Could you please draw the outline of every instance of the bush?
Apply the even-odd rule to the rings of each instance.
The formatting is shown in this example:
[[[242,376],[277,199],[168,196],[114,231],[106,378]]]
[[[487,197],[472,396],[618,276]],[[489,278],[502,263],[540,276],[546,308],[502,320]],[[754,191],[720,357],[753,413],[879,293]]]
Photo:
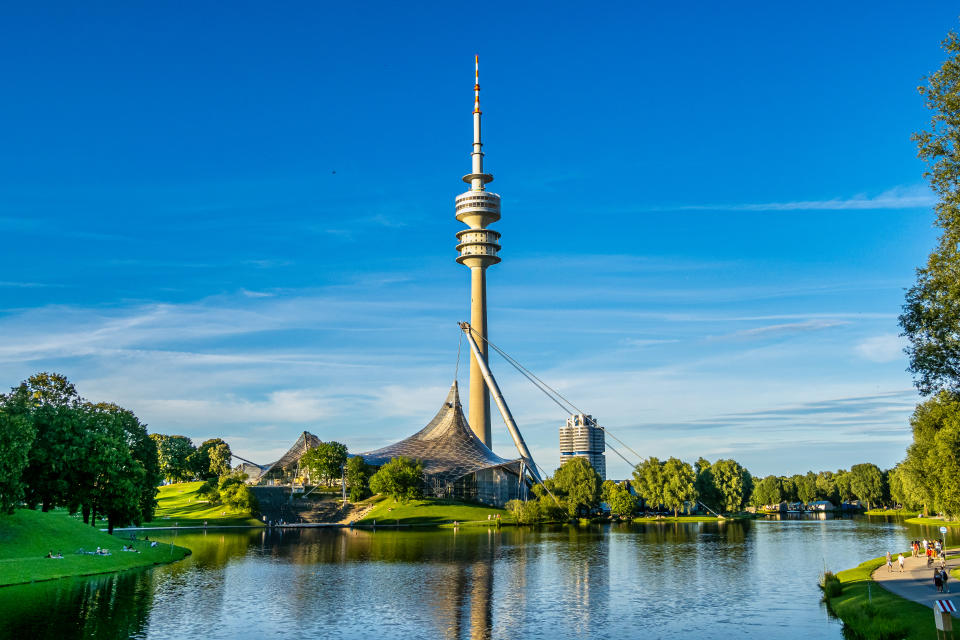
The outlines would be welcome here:
[[[219,489],[209,481],[205,481],[197,490],[197,494],[200,498],[209,500],[211,504],[216,504],[220,502]]]
[[[842,584],[836,575],[829,571],[825,571],[821,578],[821,583],[820,585],[824,592],[825,598],[832,598],[838,596],[842,593]]]
[[[505,506],[518,524],[534,524],[542,521],[542,512],[540,507],[540,503],[536,500],[523,501],[517,500],[511,500]]]
[[[388,495],[403,504],[412,499],[418,499],[423,497],[424,476],[422,462],[411,460],[401,456],[392,459],[381,467],[370,479],[369,484],[371,490],[375,493]]]

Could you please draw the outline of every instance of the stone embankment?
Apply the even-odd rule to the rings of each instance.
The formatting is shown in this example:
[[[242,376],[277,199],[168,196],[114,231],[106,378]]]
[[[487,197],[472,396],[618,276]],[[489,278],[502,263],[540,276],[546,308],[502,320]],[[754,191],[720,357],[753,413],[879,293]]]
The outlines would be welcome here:
[[[323,497],[317,500],[292,497],[289,489],[281,487],[251,487],[258,500],[261,514],[266,522],[294,524],[326,524],[347,523],[353,520],[354,505],[348,503],[344,505],[339,497]]]

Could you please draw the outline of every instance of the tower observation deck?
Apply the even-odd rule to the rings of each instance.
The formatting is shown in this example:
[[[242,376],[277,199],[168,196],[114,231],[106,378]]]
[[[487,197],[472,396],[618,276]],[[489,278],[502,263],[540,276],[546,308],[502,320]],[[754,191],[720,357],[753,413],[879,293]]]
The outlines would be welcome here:
[[[487,335],[486,290],[485,271],[491,265],[500,262],[500,233],[487,227],[500,219],[500,195],[485,190],[485,185],[493,180],[493,175],[484,172],[481,136],[481,113],[479,99],[479,67],[478,56],[475,60],[475,100],[473,114],[472,172],[462,177],[470,186],[469,190],[457,196],[455,203],[456,219],[469,227],[456,233],[458,256],[456,260],[471,269],[471,326],[478,337],[478,344],[485,359],[488,354],[486,341]],[[487,447],[492,447],[489,394],[476,358],[471,354],[469,397],[469,426]]]

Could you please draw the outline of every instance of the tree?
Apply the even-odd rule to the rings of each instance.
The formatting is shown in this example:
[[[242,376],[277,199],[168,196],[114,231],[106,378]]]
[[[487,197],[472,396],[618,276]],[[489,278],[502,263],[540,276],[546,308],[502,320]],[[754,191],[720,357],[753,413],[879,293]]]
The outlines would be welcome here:
[[[822,471],[817,473],[816,478],[816,483],[817,493],[820,498],[835,504],[839,503],[839,496],[836,485],[835,473],[828,471]]]
[[[758,482],[754,488],[751,503],[757,507],[761,507],[771,505],[777,505],[784,500],[781,485],[781,480],[778,476],[768,475]]]
[[[725,512],[739,512],[749,502],[753,488],[753,479],[751,475],[742,465],[731,459],[721,459],[712,465],[711,473],[716,494],[719,498],[715,503],[718,510]]]
[[[647,506],[655,509],[665,504],[663,465],[658,458],[652,456],[638,463],[633,472],[634,486],[639,496],[646,502]]]
[[[805,504],[808,504],[817,500],[819,493],[817,487],[817,476],[811,470],[804,475],[796,477],[795,484],[797,488],[797,495],[799,500]]]
[[[510,500],[506,505],[506,509],[510,512],[517,524],[534,524],[541,521],[543,517],[540,502],[536,500],[520,501],[522,500]]]
[[[940,436],[943,431],[951,429],[960,419],[960,394],[948,391],[942,391],[917,406],[910,420],[913,434],[913,443],[908,447],[906,457],[899,467],[899,479],[909,502],[915,505],[922,505],[925,515],[931,506],[941,510],[945,491],[949,493],[960,481],[960,476],[951,477],[944,472],[952,464],[946,448],[937,442],[949,439],[949,435]]]
[[[847,502],[856,498],[856,494],[852,491],[852,477],[849,471],[843,470],[838,470],[834,476],[835,485],[838,497],[841,502]]]
[[[916,284],[908,290],[900,324],[909,342],[907,349],[915,385],[924,396],[943,390],[960,392],[960,285],[960,198],[960,39],[955,32],[950,32],[940,45],[948,56],[939,70],[927,79],[927,85],[918,88],[932,114],[929,129],[913,134],[918,147],[918,156],[928,164],[925,175],[938,198],[935,225],[942,230],[937,245],[931,253],[925,266],[918,269]]]
[[[402,456],[393,458],[381,467],[370,479],[370,488],[374,493],[387,495],[402,503],[412,499],[420,499],[423,495],[424,477],[422,461],[416,460],[411,460]]]
[[[151,438],[155,440],[157,447],[160,471],[164,478],[170,482],[182,482],[194,478],[195,474],[191,467],[190,457],[197,450],[190,438],[180,435],[173,435],[151,434]]]
[[[207,439],[188,456],[187,465],[194,478],[203,480],[217,478],[229,472],[232,453],[228,444],[220,438]]]
[[[566,496],[565,501],[568,512],[571,517],[579,516],[584,511],[588,513],[597,507],[600,501],[601,481],[600,477],[586,458],[574,457],[564,462],[554,474],[553,485]]]
[[[343,467],[347,460],[347,446],[335,441],[322,442],[317,446],[310,449],[300,458],[300,467],[306,469],[312,482],[324,483],[329,485],[335,478],[340,478]]]
[[[218,485],[219,500],[233,510],[240,512],[248,512],[254,517],[260,516],[258,500],[248,485],[246,485],[247,475],[237,470],[220,477]]]
[[[366,463],[362,456],[357,455],[348,459],[346,466],[346,480],[350,490],[350,501],[357,502],[365,498],[369,492],[368,481],[370,473],[370,467]]]
[[[882,472],[876,465],[869,463],[852,465],[850,472],[850,488],[860,501],[866,503],[868,509],[881,500],[885,492]]]
[[[130,411],[111,403],[100,403],[86,407],[90,411],[99,412],[109,415],[115,423],[113,436],[117,441],[115,446],[119,448],[126,447],[130,460],[124,460],[121,468],[129,480],[133,482],[133,495],[137,503],[133,514],[125,524],[129,522],[139,525],[152,519],[156,504],[157,486],[162,479],[157,448],[155,440],[149,436],[146,426]],[[120,509],[112,511],[114,520],[125,517]]]
[[[636,497],[630,492],[628,488],[621,484],[614,484],[613,488],[608,491],[608,497],[606,501],[609,505],[612,514],[621,517],[630,517],[636,510],[638,505]]]
[[[664,504],[674,512],[674,517],[677,517],[679,511],[689,502],[693,502],[696,498],[695,480],[696,476],[691,465],[671,456],[663,465],[663,478],[665,482],[664,491]]]
[[[4,397],[4,404],[18,407],[19,414],[31,422],[36,434],[28,455],[28,462],[22,473],[24,500],[30,508],[40,505],[44,511],[68,502],[78,486],[76,471],[91,454],[85,447],[84,420],[80,407],[82,400],[73,385],[61,374],[42,372],[30,377]]]
[[[210,449],[210,461],[209,472],[219,477],[230,472],[231,468],[232,452],[228,444],[224,443],[220,443]]]
[[[695,487],[700,501],[704,504],[713,509],[722,511],[725,499],[717,485],[714,469],[709,461],[702,457],[697,460],[694,466],[696,476]]]
[[[16,413],[4,408],[1,396],[0,399],[0,514],[10,514],[24,497],[23,471],[27,464],[30,449],[33,444],[36,432],[32,424],[24,415]]]

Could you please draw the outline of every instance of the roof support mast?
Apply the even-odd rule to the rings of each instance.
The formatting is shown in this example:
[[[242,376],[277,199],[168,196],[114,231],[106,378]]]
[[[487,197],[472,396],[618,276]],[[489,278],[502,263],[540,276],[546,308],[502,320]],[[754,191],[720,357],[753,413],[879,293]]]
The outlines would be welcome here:
[[[465,335],[475,360],[479,366],[485,382],[503,418],[509,432],[529,472],[538,483],[542,482],[531,454],[527,447],[488,365],[486,360],[472,334],[473,330],[470,324],[466,322],[458,323]]]

